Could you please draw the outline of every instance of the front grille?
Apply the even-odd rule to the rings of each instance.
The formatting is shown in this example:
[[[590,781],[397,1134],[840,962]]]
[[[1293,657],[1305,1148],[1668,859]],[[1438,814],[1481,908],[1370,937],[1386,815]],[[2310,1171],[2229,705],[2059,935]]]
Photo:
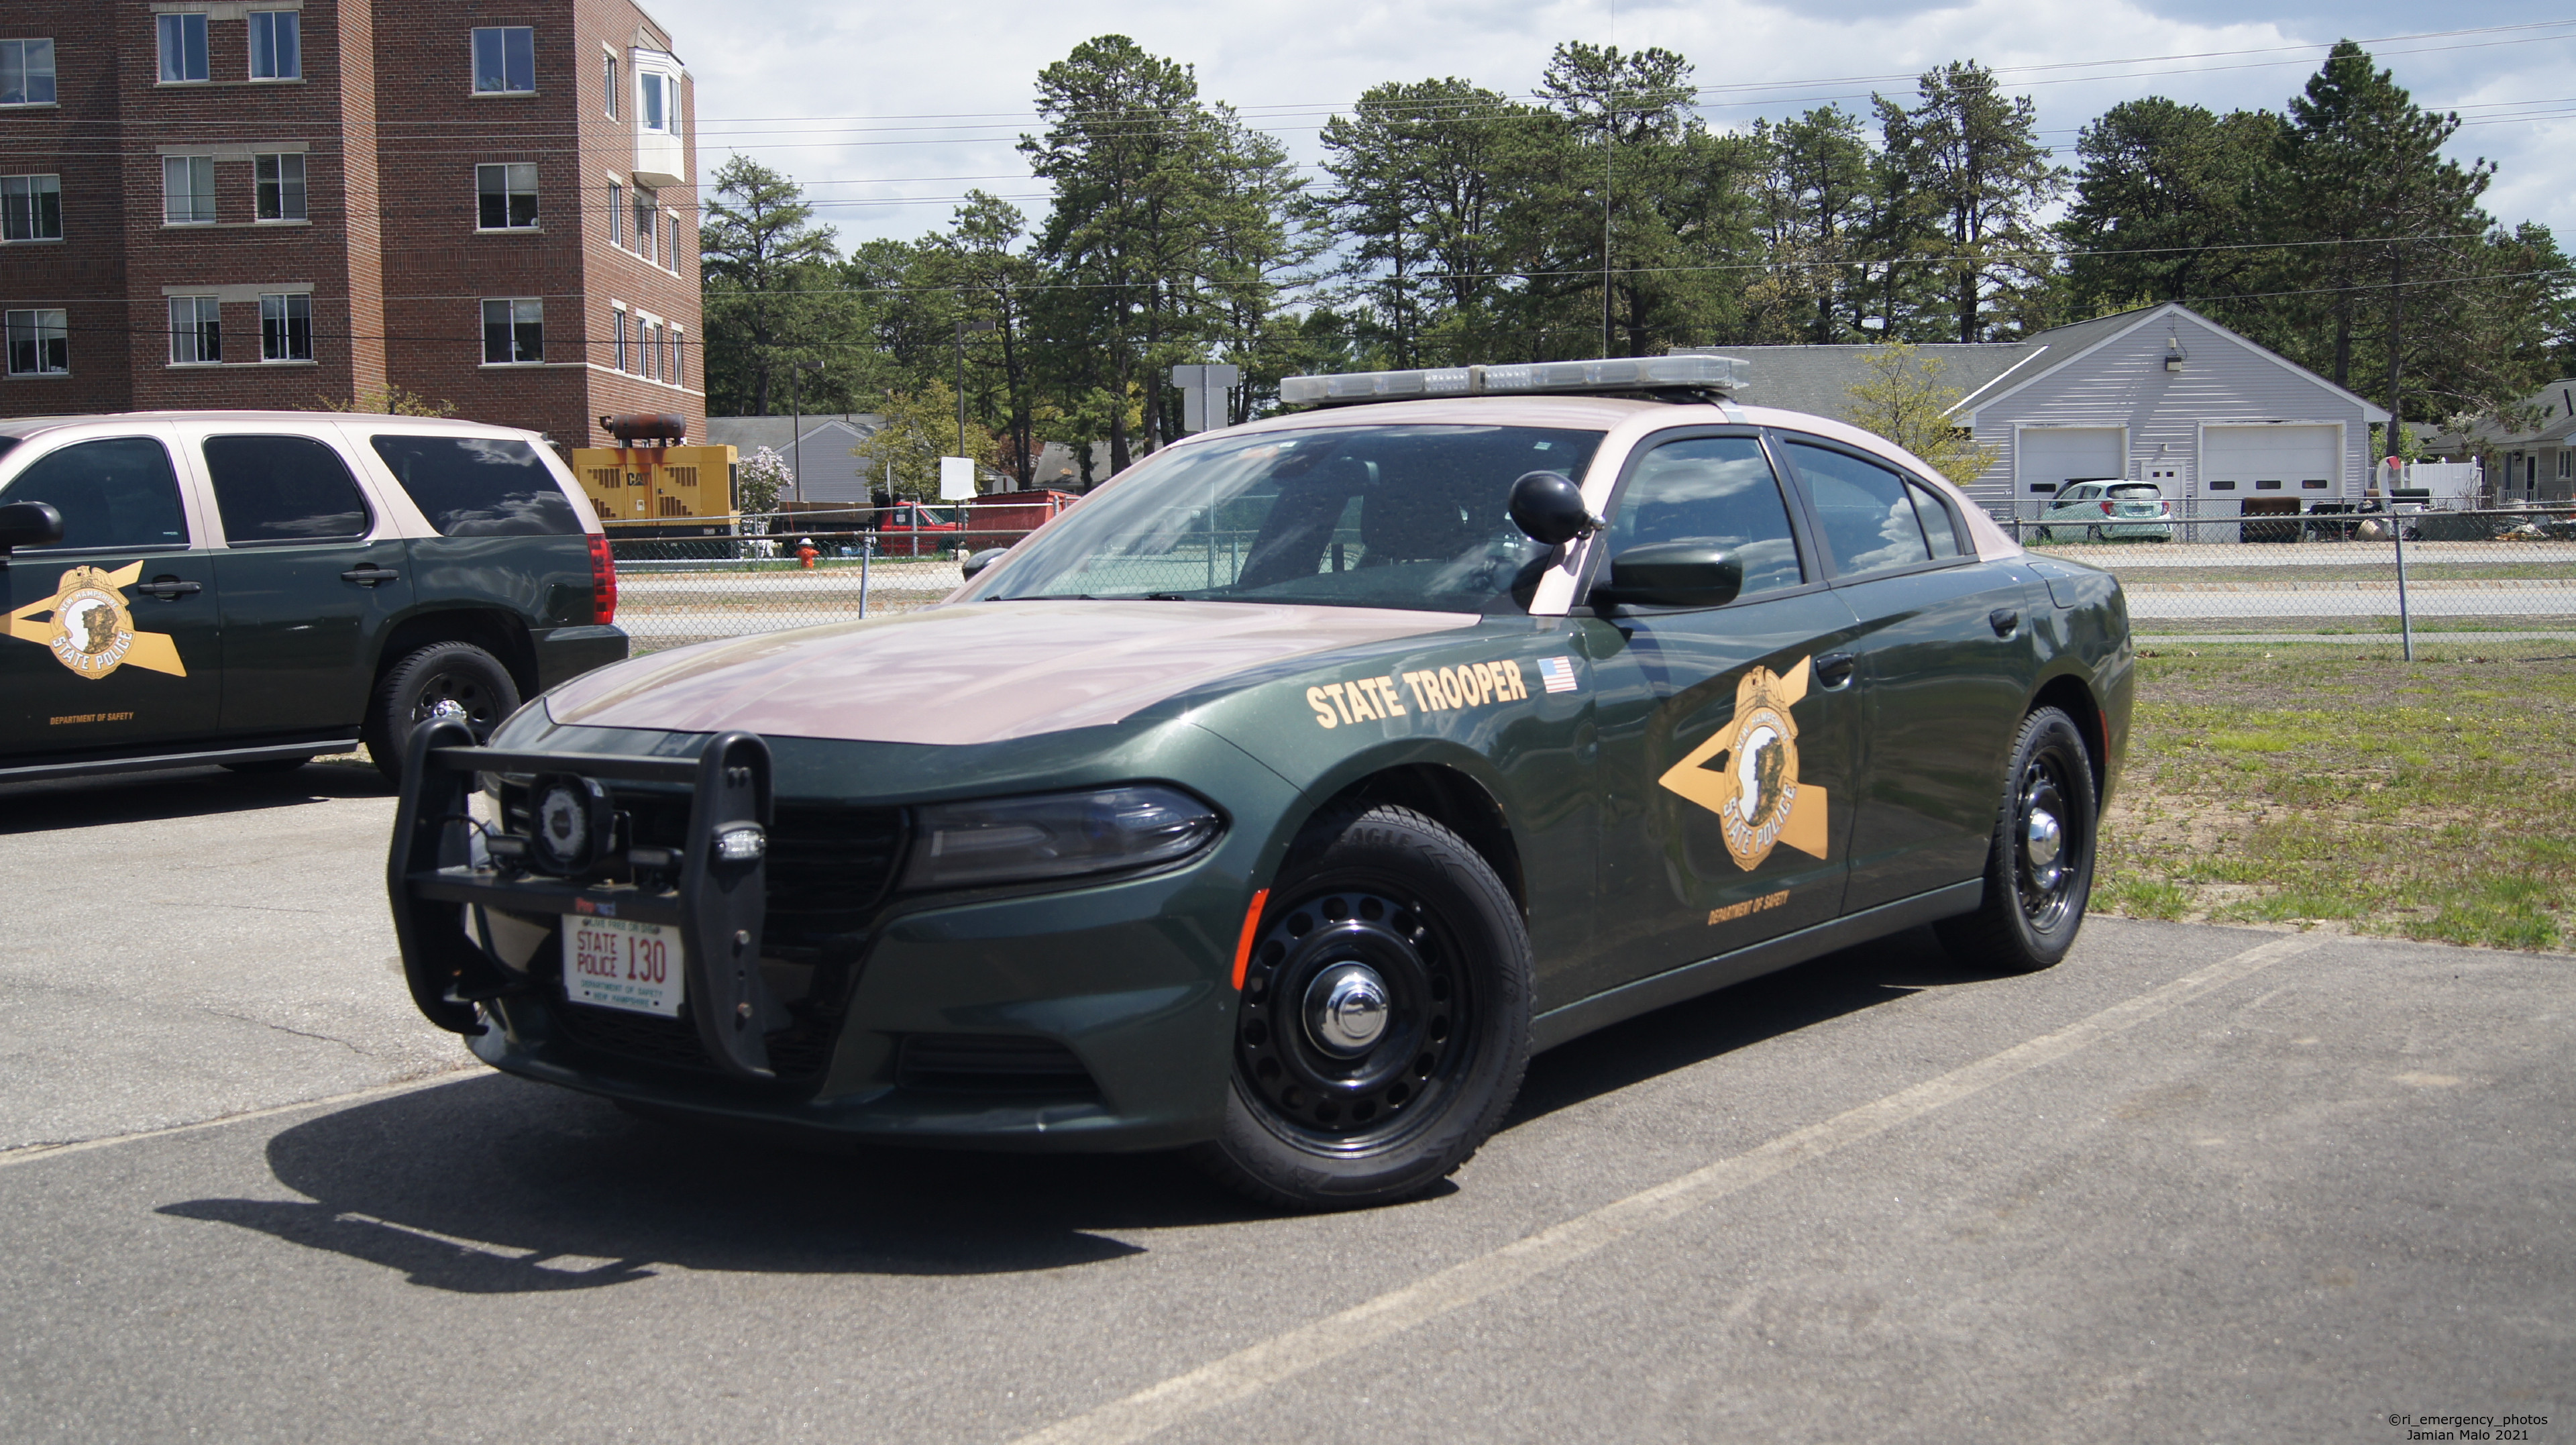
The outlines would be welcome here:
[[[905,1036],[898,1055],[897,1082],[902,1087],[931,1091],[1096,1096],[1097,1086],[1078,1057],[1059,1041],[1026,1036],[961,1034],[917,1034]]]
[[[592,1007],[556,998],[549,1000],[552,1014],[564,1034],[582,1047],[646,1063],[703,1072],[714,1071],[691,1020]]]

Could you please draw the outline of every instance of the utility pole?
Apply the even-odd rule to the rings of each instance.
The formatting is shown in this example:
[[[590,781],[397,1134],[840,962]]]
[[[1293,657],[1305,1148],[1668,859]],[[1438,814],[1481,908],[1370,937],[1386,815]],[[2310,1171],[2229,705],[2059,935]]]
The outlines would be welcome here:
[[[1615,80],[1617,57],[1614,45],[1608,58],[1612,69],[1605,95],[1603,213],[1603,287],[1600,356],[1606,360],[1611,356],[1612,305],[1612,165],[1616,123],[1616,97]]]

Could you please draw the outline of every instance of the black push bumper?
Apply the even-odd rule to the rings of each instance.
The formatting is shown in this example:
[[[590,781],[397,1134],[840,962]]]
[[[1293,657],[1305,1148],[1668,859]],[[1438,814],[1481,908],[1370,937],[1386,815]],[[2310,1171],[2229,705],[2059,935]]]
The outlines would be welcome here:
[[[788,1010],[766,986],[759,967],[766,889],[764,861],[773,805],[770,750],[758,735],[736,731],[713,736],[694,759],[518,752],[476,747],[463,721],[441,718],[414,732],[388,866],[388,889],[405,972],[417,1006],[438,1027],[469,1036],[485,1031],[477,1004],[538,991],[546,971],[510,968],[489,951],[489,928],[465,929],[468,909],[491,908],[518,914],[587,915],[664,925],[680,931],[683,1004],[710,1061],[736,1078],[774,1079],[766,1037],[789,1022]],[[468,808],[478,772],[692,787],[688,821],[679,849],[627,848],[609,857],[615,837],[600,838],[594,866],[553,877],[492,850],[511,836],[471,820]],[[526,838],[514,850],[530,857]]]

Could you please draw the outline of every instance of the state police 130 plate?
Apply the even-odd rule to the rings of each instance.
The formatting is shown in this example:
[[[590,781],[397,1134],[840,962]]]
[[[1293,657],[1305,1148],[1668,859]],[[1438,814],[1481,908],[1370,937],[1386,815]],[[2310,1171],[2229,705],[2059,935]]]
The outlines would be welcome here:
[[[647,922],[566,915],[563,930],[563,977],[566,995],[571,1002],[675,1018],[684,999],[679,929]]]

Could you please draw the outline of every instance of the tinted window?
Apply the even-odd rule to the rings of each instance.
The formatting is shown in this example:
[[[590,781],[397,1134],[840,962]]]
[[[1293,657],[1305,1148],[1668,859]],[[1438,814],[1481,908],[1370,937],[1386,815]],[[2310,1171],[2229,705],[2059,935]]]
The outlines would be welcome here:
[[[331,539],[362,536],[370,523],[367,507],[353,477],[334,448],[315,439],[291,436],[221,436],[208,438],[201,444],[228,541],[233,544]]]
[[[164,446],[151,438],[131,437],[76,443],[35,460],[0,496],[0,503],[45,502],[63,515],[65,549],[116,550],[180,547],[187,544],[187,532],[174,471]]]
[[[1910,481],[1907,485],[1932,555],[1937,559],[1962,555],[1963,549],[1947,506],[1928,488]]]
[[[1931,554],[1907,493],[1907,484],[1896,472],[1848,454],[1792,441],[1789,446],[1794,466],[1805,483],[1838,574],[1844,577],[1928,561]]]
[[[1647,455],[1630,479],[1610,528],[1610,554],[1613,558],[1632,547],[1675,542],[1699,542],[1728,548],[1743,564],[1742,595],[1800,585],[1804,580],[1784,499],[1763,450],[1752,438],[1702,438],[1664,444]]]
[[[371,446],[441,536],[562,535],[584,530],[564,494],[533,446],[522,440],[440,436],[372,436]]]

